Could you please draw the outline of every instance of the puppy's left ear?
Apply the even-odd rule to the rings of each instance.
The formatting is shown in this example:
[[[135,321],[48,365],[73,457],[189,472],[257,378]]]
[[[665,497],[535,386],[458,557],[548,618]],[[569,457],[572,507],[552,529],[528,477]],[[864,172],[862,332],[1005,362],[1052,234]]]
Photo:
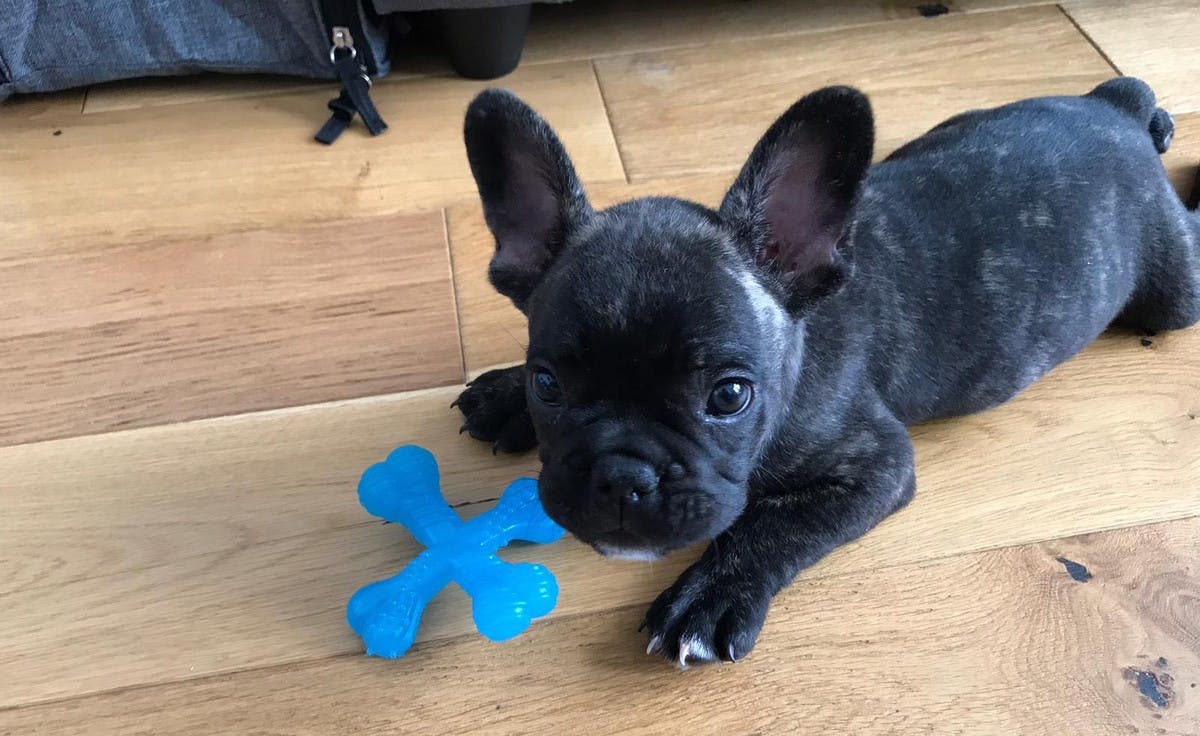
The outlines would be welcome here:
[[[764,270],[780,279],[787,293],[786,306],[793,315],[801,316],[819,299],[838,290],[849,274],[849,266],[838,248],[851,219],[860,188],[873,156],[874,128],[871,107],[865,95],[850,87],[829,87],[807,95],[785,112],[761,138],[720,206],[720,215],[732,226],[752,257]]]
[[[478,95],[467,109],[463,133],[469,161],[482,202],[486,221],[497,243],[489,268],[489,278],[495,288],[524,312],[528,299],[547,268],[559,254],[569,234],[593,213],[566,151],[548,124],[531,108],[509,92],[492,88]]]

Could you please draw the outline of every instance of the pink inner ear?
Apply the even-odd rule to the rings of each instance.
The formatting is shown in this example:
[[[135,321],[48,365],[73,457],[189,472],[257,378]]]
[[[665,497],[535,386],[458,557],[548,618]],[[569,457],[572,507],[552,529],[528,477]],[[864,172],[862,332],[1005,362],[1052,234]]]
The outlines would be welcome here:
[[[829,222],[834,216],[834,207],[819,181],[822,171],[822,162],[815,146],[801,145],[780,153],[772,163],[763,214],[771,235],[761,258],[774,262],[786,273],[803,273],[834,262],[838,224]]]
[[[497,251],[492,262],[497,266],[525,271],[539,271],[551,257],[546,244],[559,222],[558,200],[545,174],[526,150],[518,149],[508,157],[509,171],[501,211],[497,213],[502,219],[497,225]]]

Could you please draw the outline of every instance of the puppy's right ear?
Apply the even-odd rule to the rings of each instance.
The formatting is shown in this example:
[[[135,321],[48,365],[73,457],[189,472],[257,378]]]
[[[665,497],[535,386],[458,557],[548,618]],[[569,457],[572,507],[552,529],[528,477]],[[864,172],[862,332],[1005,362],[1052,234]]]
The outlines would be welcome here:
[[[496,290],[510,298],[521,311],[546,270],[560,252],[569,234],[593,213],[565,150],[547,123],[525,103],[507,91],[492,89],[479,94],[467,109],[464,132],[468,158],[482,202],[486,223],[496,239],[496,249],[489,267],[489,278]]]
[[[733,226],[740,240],[760,267],[780,279],[788,291],[786,306],[796,317],[805,314],[817,301],[839,289],[850,273],[849,265],[840,250],[863,181],[872,160],[874,128],[871,106],[865,95],[850,87],[830,87],[808,94],[784,113],[760,139],[720,207],[720,215]]]

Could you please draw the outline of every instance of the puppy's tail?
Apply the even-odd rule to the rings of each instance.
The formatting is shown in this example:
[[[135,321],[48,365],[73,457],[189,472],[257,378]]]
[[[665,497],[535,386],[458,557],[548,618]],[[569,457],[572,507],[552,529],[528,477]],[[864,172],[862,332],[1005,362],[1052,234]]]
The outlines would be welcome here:
[[[1088,96],[1099,98],[1131,116],[1139,124],[1145,127],[1157,151],[1161,154],[1168,150],[1174,133],[1174,121],[1170,113],[1161,107],[1157,107],[1155,95],[1149,85],[1139,79],[1132,77],[1119,77],[1103,83],[1091,91]]]

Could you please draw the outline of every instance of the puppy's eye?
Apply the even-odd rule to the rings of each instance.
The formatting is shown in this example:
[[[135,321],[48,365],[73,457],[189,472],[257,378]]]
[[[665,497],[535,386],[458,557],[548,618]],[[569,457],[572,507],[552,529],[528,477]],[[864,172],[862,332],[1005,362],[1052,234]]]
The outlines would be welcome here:
[[[753,390],[750,383],[740,379],[726,379],[717,384],[711,393],[708,402],[707,413],[717,416],[728,416],[736,414],[744,410],[752,398]]]
[[[542,369],[536,369],[531,373],[530,382],[532,393],[542,403],[553,406],[561,403],[562,397],[561,389],[556,378],[549,371]]]

